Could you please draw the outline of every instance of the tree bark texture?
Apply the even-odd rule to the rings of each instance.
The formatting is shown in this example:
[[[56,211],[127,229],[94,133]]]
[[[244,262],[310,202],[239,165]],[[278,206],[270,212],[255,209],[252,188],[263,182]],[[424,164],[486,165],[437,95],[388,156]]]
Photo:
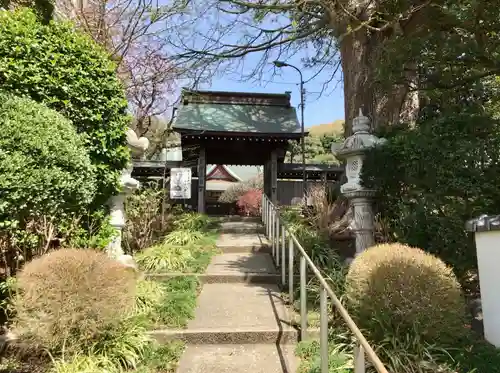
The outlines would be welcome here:
[[[345,36],[340,43],[340,50],[344,81],[345,131],[346,137],[352,134],[352,121],[358,114],[361,108],[364,115],[369,117],[372,122],[372,128],[376,129],[402,121],[414,123],[419,109],[418,95],[416,91],[411,91],[407,84],[392,85],[389,89],[377,83],[376,68],[377,61],[376,56],[378,48],[382,48],[386,37],[383,33],[372,32],[363,28]],[[410,81],[415,77],[406,76]]]

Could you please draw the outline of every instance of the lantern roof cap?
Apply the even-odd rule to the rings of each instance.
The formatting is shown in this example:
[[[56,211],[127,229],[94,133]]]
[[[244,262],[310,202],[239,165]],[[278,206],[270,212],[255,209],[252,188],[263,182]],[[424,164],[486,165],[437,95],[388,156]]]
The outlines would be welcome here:
[[[364,115],[361,109],[359,109],[359,113],[357,117],[354,118],[352,127],[353,131],[353,134],[345,139],[341,145],[336,144],[332,144],[332,152],[337,158],[344,159],[350,156],[358,155],[379,144],[383,144],[386,140],[371,134],[371,128],[370,119]]]

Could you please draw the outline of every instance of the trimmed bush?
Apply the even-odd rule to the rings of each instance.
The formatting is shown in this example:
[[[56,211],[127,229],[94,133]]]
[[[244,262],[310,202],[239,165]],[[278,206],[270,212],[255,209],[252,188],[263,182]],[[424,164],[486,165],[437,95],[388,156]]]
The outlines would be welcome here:
[[[91,250],[62,249],[50,253],[28,263],[18,275],[18,292],[14,302],[17,315],[15,328],[24,339],[42,348],[55,352],[66,351],[72,353],[82,351],[109,335],[110,330],[119,325],[135,307],[135,292],[136,280],[133,272],[103,253]]]
[[[96,182],[92,166],[81,137],[77,134],[71,123],[61,115],[43,105],[26,98],[20,98],[0,92],[0,175],[0,221],[5,225],[9,221],[21,227],[24,221],[32,217],[45,216],[55,216],[71,213],[82,213],[92,200],[96,189]]]
[[[258,189],[250,189],[237,200],[237,206],[241,214],[245,216],[259,216],[262,200],[262,190]]]
[[[453,272],[439,259],[419,249],[400,244],[383,244],[371,248],[361,254],[352,262],[346,278],[346,293],[348,306],[357,323],[373,341],[382,342],[388,335],[399,336],[418,335],[421,341],[431,343],[453,340],[465,332],[465,305],[460,286]]]
[[[76,131],[71,122],[55,111],[28,98],[21,98],[0,91],[0,244],[4,253],[1,262],[7,275],[13,275],[23,260],[29,260],[34,256],[47,251],[58,239],[71,240],[70,235],[83,235],[79,218],[86,214],[96,194],[97,186],[95,172],[82,138]]]
[[[95,202],[98,209],[117,190],[119,173],[125,167],[130,155],[126,146],[127,104],[123,88],[115,73],[115,68],[106,51],[68,22],[53,21],[48,24],[42,24],[30,9],[22,9],[14,11],[0,11],[0,82],[3,89],[21,96],[27,96],[59,112],[72,121],[79,133],[85,134],[84,140],[97,174],[98,186]],[[87,179],[80,177],[82,181]]]

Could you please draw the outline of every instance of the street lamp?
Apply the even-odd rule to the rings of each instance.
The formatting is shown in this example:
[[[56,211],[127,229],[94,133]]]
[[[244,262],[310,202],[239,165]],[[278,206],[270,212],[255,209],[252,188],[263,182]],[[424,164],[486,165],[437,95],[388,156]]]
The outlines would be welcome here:
[[[282,61],[277,60],[273,62],[274,66],[278,68],[289,67],[295,70],[299,73],[300,79],[300,101],[301,101],[300,105],[301,111],[301,142],[302,160],[303,182],[302,186],[304,203],[305,208],[307,203],[306,194],[306,171],[305,148],[305,139],[304,116],[304,85],[303,76],[301,70],[295,66]]]

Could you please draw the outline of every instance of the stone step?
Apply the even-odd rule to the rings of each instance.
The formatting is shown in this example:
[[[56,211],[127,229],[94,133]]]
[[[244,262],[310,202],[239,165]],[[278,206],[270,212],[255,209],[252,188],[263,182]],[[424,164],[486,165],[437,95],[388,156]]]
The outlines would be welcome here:
[[[196,309],[194,319],[189,322],[186,330],[155,330],[151,335],[160,341],[175,339],[181,339],[193,344],[241,344],[264,343],[292,343],[297,341],[298,337],[297,331],[291,324],[291,317],[281,296],[280,291],[277,285],[252,285],[228,283],[205,284],[198,298],[198,305]]]
[[[219,218],[221,222],[262,222],[262,221],[261,217],[244,216],[236,215],[223,215],[225,216],[221,216],[217,217]]]
[[[211,261],[204,274],[182,273],[173,273],[147,274],[146,276],[151,279],[162,280],[174,277],[185,276],[196,276],[204,284],[224,283],[228,284],[232,283],[255,284],[280,284],[280,275],[276,270],[271,255],[264,253],[250,253],[229,253],[216,255]]]
[[[147,333],[158,342],[163,343],[176,340],[180,340],[190,345],[234,344],[267,344],[271,345],[282,344],[296,344],[299,340],[299,332],[292,328],[285,330],[257,328],[242,328],[230,327],[232,328],[206,329],[158,329]]]
[[[177,369],[177,373],[245,373],[249,372],[254,373],[294,373],[298,369],[299,361],[294,352],[294,346],[282,345],[255,344],[249,345],[191,345],[187,347],[180,361]]]
[[[223,233],[265,233],[265,229],[263,225],[260,221],[225,221],[220,224],[220,232]]]
[[[271,255],[264,253],[227,253],[214,256],[212,259],[205,272],[208,276],[213,274],[220,275],[224,274],[229,275],[239,275],[252,273],[263,274],[278,274],[275,268]]]
[[[225,283],[261,284],[280,284],[280,275],[276,274],[258,273],[214,273],[210,274],[188,273],[160,273],[156,274],[152,273],[146,275],[147,278],[161,281],[175,277],[192,276],[197,277],[202,284]]]
[[[267,238],[261,233],[222,233],[218,238],[215,245],[224,253],[258,253],[262,252],[271,253],[271,244]]]

